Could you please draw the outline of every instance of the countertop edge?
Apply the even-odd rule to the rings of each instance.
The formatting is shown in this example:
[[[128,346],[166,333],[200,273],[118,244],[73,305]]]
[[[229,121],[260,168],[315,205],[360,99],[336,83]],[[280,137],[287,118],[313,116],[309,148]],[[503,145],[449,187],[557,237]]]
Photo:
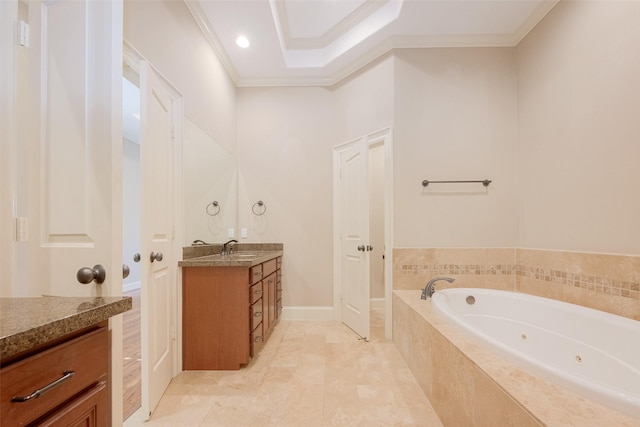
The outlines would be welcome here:
[[[80,312],[48,323],[43,325],[36,326],[30,329],[0,338],[0,361],[50,341],[101,322],[131,309],[132,307],[132,297],[124,297],[120,300],[116,301]]]
[[[246,259],[238,258],[234,259],[233,255],[226,258],[221,258],[216,255],[207,255],[183,260],[178,262],[178,266],[183,268],[188,267],[252,267],[283,255],[283,250],[275,250],[273,251],[265,251],[259,256]]]

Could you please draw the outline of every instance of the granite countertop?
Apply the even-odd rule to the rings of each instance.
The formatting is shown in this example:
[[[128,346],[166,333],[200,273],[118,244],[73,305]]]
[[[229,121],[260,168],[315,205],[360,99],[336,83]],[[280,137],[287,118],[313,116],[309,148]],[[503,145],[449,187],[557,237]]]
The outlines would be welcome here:
[[[253,251],[251,252],[239,252],[223,256],[219,254],[202,256],[183,260],[177,264],[181,267],[203,267],[224,266],[247,267],[251,267],[262,263],[283,255],[283,251]]]
[[[100,322],[131,309],[132,305],[132,297],[60,297],[47,296],[37,297],[0,298],[0,360],[7,358],[49,341]]]
[[[210,244],[189,246],[183,248],[183,260],[177,264],[181,267],[211,267],[218,266],[251,267],[257,265],[283,255],[283,243],[238,243],[233,246],[233,254],[221,256],[222,244]]]

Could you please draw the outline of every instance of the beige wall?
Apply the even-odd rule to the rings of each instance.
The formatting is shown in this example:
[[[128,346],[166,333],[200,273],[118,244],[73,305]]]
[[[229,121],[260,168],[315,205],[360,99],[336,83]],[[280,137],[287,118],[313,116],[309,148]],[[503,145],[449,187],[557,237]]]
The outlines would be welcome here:
[[[331,306],[332,230],[331,148],[387,126],[393,126],[395,153],[395,247],[460,247],[511,248],[521,247],[640,254],[640,231],[635,220],[640,216],[640,171],[635,164],[640,157],[640,119],[639,56],[634,54],[640,41],[638,26],[640,6],[637,2],[561,2],[517,48],[399,49],[385,56],[332,88],[235,88],[181,2],[125,2],[125,37],[157,66],[185,95],[186,115],[219,142],[235,151],[235,135],[237,123],[237,151],[240,168],[238,228],[248,228],[248,241],[285,243],[286,306]],[[421,180],[493,179],[486,190],[481,184],[421,187]],[[268,205],[265,217],[253,216],[251,206],[259,199]],[[190,64],[186,74],[183,64]]]
[[[231,153],[235,153],[235,129],[236,125],[235,110],[235,85],[224,69],[220,61],[213,51],[190,13],[182,1],[148,1],[124,0],[124,38],[160,71],[184,96],[185,115],[219,144]]]
[[[402,49],[395,52],[394,160],[395,166],[394,196],[395,200],[395,247],[460,247],[479,246],[488,247],[513,246],[516,242],[518,224],[515,171],[517,138],[515,65],[513,49],[503,48],[480,49]],[[494,181],[487,189],[480,184],[434,184],[423,190],[422,180],[481,180],[486,178]]]
[[[283,272],[284,279],[283,302],[284,306],[332,306],[332,147],[335,143],[331,92],[324,88],[238,88],[238,138],[237,155],[239,166],[238,229],[247,228],[248,234],[247,242],[280,242],[284,244]],[[261,199],[267,208],[265,215],[259,216],[252,214],[252,205]]]
[[[333,98],[334,122],[336,136],[335,145],[348,142],[387,127],[392,126],[394,117],[393,86],[394,59],[392,55],[387,55],[369,65],[332,88]]]
[[[238,137],[238,162],[240,166],[238,229],[247,228],[249,242],[282,242],[284,246],[283,272],[284,278],[284,306],[332,306],[333,302],[333,224],[332,152],[333,147],[391,125],[393,116],[392,87],[392,57],[385,57],[333,88],[239,88],[237,105]],[[262,199],[268,208],[266,214],[260,217],[252,214],[251,206]]]
[[[589,2],[560,2],[517,48],[517,55],[520,193],[522,202],[521,247],[629,254],[640,254],[640,166],[640,54],[640,2],[593,1]]]

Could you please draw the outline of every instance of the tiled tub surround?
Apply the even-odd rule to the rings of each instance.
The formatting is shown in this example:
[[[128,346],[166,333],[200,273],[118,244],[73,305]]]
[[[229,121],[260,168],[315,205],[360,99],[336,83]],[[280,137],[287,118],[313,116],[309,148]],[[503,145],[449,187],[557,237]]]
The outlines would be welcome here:
[[[454,283],[439,282],[437,287],[476,287],[518,291],[593,308],[640,321],[640,256],[634,256],[556,251],[514,248],[395,248],[393,254],[393,281],[395,290],[419,289],[424,287],[429,279],[441,275],[457,278]]]
[[[420,300],[420,292],[416,290],[395,290],[393,294],[393,335],[395,344],[444,425],[459,426],[516,426],[520,427],[537,426],[638,426],[640,421],[615,411],[549,383],[518,368],[468,338],[462,330],[449,322],[433,308],[430,301]]]

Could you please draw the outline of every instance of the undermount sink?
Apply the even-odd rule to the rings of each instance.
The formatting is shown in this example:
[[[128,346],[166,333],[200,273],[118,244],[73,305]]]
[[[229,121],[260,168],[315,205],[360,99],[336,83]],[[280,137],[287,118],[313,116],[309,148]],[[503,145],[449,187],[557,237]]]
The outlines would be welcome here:
[[[253,253],[235,253],[230,256],[237,257],[256,257],[260,255],[261,254]]]

